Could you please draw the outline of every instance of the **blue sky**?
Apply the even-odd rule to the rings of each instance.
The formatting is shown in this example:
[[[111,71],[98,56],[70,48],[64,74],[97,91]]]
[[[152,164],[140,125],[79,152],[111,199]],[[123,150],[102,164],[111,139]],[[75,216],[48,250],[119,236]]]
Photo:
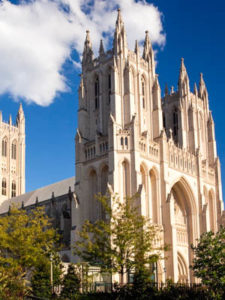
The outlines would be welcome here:
[[[112,26],[115,22],[115,13],[112,13],[113,7],[117,5],[118,1],[98,1],[98,7],[93,8],[93,2],[83,10],[83,16],[73,14],[72,24],[76,30],[70,35],[70,29],[56,8],[46,0],[38,0],[42,5],[46,5],[43,11],[47,11],[49,19],[46,24],[46,17],[42,15],[38,20],[31,17],[34,7],[29,10],[21,5],[21,1],[10,1],[21,7],[20,12],[14,12],[12,6],[7,6],[8,16],[4,15],[6,24],[12,20],[13,15],[18,23],[24,12],[24,24],[23,31],[16,33],[17,27],[10,26],[9,34],[22,38],[10,48],[1,53],[4,39],[0,38],[0,56],[9,55],[3,61],[9,61],[9,67],[5,67],[6,64],[0,63],[0,109],[3,113],[3,119],[7,121],[11,112],[14,121],[19,107],[18,101],[22,101],[26,119],[26,192],[74,175],[75,171],[75,153],[74,140],[77,124],[77,114],[79,75],[80,71],[78,65],[81,49],[85,35],[85,31],[89,26],[95,50],[102,35],[109,37],[112,33]],[[148,29],[157,51],[157,70],[162,90],[164,90],[165,83],[177,87],[180,60],[183,56],[189,76],[191,89],[193,89],[194,82],[199,82],[199,73],[202,72],[208,89],[210,105],[215,123],[218,153],[221,163],[223,185],[225,186],[225,158],[224,147],[225,131],[224,118],[225,106],[224,102],[225,76],[225,2],[221,0],[210,1],[192,0],[185,1],[175,0],[161,0],[149,2],[158,8],[147,11],[150,17],[140,15],[146,8],[143,3],[134,12],[133,18],[129,18],[135,3],[131,0],[127,1],[131,4],[127,10],[124,9],[126,0],[122,0],[122,13],[128,28],[128,39],[133,48],[135,39],[141,39],[139,33]],[[28,64],[26,55],[22,55],[34,44],[37,58],[37,64]],[[20,33],[26,31],[30,30],[28,37],[37,36],[36,40],[32,41],[32,45],[27,42]],[[16,74],[20,74],[21,69],[28,72],[29,77],[19,78],[20,85],[15,87],[14,83],[18,81]],[[136,22],[138,26],[135,37],[131,22]],[[103,7],[99,13],[99,7],[100,3],[106,3],[111,8]],[[0,4],[0,35],[2,38],[1,19],[2,7]],[[65,34],[59,32],[57,36],[53,35],[62,28],[65,29]],[[55,70],[51,60],[54,56],[57,69]],[[1,86],[7,77],[7,89]],[[72,5],[72,0],[63,0],[62,2]],[[50,21],[51,32],[43,26],[47,26]],[[102,22],[105,24],[103,30],[99,29]],[[53,45],[41,46],[50,41]],[[104,43],[110,45],[110,37]],[[41,6],[37,8],[41,15]],[[70,10],[78,8],[70,6]],[[105,10],[106,17],[101,14]],[[46,84],[46,89],[44,88],[43,79]],[[46,69],[41,68],[42,62]],[[3,37],[7,42],[9,37]],[[72,46],[74,51],[69,52]],[[59,24],[58,30],[55,24]],[[79,23],[83,26],[78,28]],[[37,23],[41,21],[41,26]],[[45,91],[48,96],[44,96]],[[53,75],[57,73],[58,77]]]

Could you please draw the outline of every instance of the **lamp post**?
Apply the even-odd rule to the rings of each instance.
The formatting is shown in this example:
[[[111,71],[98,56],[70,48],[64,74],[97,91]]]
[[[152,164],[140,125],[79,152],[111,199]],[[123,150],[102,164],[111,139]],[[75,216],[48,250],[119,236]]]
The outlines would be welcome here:
[[[50,279],[51,291],[52,295],[54,291],[53,288],[54,290],[53,281],[53,261],[52,252],[50,255]]]

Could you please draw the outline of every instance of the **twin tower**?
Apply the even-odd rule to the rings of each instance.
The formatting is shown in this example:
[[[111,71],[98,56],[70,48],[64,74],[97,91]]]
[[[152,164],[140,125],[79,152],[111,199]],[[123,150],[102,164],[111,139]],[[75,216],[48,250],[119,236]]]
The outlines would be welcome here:
[[[214,123],[208,102],[208,94],[202,75],[198,87],[194,86],[194,92],[190,90],[188,75],[182,58],[177,91],[165,89],[165,96],[161,99],[161,90],[155,68],[154,54],[147,30],[142,55],[136,42],[134,52],[128,49],[124,24],[119,9],[116,24],[113,43],[113,49],[105,51],[101,40],[99,51],[99,56],[94,58],[89,32],[87,31],[83,54],[81,79],[79,90],[78,127],[76,137],[76,178],[75,189],[77,201],[73,208],[73,228],[71,236],[72,240],[76,239],[76,229],[80,227],[85,219],[93,221],[101,217],[101,209],[94,196],[97,192],[105,193],[108,188],[114,193],[119,195],[122,202],[125,197],[139,192],[141,213],[149,217],[153,223],[158,224],[162,229],[162,242],[171,245],[170,249],[165,255],[169,258],[160,262],[157,266],[158,281],[163,281],[167,278],[171,278],[176,282],[195,282],[196,280],[189,268],[193,257],[193,253],[190,247],[203,232],[210,230],[216,231],[222,222],[223,210],[220,164],[217,156]]]
[[[22,106],[20,103],[15,125],[12,121],[11,115],[8,122],[4,122],[2,117],[2,113],[0,112],[0,172],[0,183],[1,187],[0,192],[0,205],[5,200],[25,193],[25,118]]]

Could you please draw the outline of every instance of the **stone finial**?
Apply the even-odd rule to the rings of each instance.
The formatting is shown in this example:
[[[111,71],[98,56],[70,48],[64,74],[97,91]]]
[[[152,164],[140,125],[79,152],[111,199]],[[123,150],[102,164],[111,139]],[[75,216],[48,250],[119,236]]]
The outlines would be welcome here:
[[[10,113],[9,120],[9,124],[12,125],[12,117]]]
[[[104,48],[103,41],[101,38],[100,43],[99,52],[99,56],[103,56],[105,53]]]
[[[212,124],[213,122],[212,111],[209,111],[209,115],[208,122]]]
[[[92,45],[90,37],[90,31],[88,30],[86,30],[86,38],[84,43],[83,58],[82,63],[85,64],[83,63],[88,63],[92,61],[93,59],[93,54]]]
[[[119,7],[117,10],[117,13],[118,11],[117,16],[116,25],[119,26],[122,24],[123,24],[122,15],[121,14],[121,10]]]
[[[22,105],[22,103],[20,103],[19,109],[17,115],[17,119],[16,117],[17,124],[23,120],[25,119],[24,113]]]
[[[182,81],[186,79],[188,75],[187,76],[187,72],[184,62],[184,58],[181,58],[180,70],[179,75],[179,81]]]
[[[204,79],[203,78],[203,73],[200,73],[200,77],[199,84],[198,94],[199,98],[203,99],[203,95],[208,93],[207,92],[207,91]]]
[[[174,94],[174,86],[171,86],[170,93],[170,95]]]
[[[127,56],[128,52],[128,50],[126,34],[124,26],[124,22],[123,22],[121,13],[120,9],[118,9],[118,13],[116,23],[114,35],[113,46],[113,50],[115,55],[122,55]]]
[[[194,83],[194,94],[197,95],[198,95],[198,92],[197,85],[198,84]]]
[[[146,60],[150,59],[149,58],[150,51],[152,50],[151,41],[150,43],[149,33],[147,29],[145,32],[145,38],[143,52],[143,58]]]
[[[155,74],[155,78],[153,88],[155,89],[159,89],[160,87],[158,79],[158,74]]]
[[[22,103],[20,101],[20,104],[18,112],[20,114],[24,114],[23,107],[22,108]]]
[[[173,137],[173,132],[171,128],[169,130],[169,138],[172,139]]]
[[[136,55],[139,55],[139,47],[138,42],[139,41],[135,40],[135,48],[134,53],[135,51]]]
[[[190,89],[189,84],[189,80],[186,68],[184,64],[184,60],[185,59],[181,58],[181,62],[179,76],[178,85],[178,89],[180,93],[181,96],[185,95]]]

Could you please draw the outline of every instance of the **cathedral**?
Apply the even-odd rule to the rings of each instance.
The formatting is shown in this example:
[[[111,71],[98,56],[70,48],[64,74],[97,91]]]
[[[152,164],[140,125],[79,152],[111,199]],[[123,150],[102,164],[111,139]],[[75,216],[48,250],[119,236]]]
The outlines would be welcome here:
[[[77,204],[72,206],[72,224],[71,241],[76,237],[76,229],[86,219],[93,221],[100,217],[100,208],[94,197],[97,192],[105,193],[108,185],[112,192],[119,195],[122,202],[124,197],[133,195],[138,192],[140,196],[141,213],[151,219],[152,223],[159,225],[163,229],[162,240],[171,247],[166,254],[167,258],[158,265],[158,278],[162,279],[171,278],[175,281],[190,282],[196,282],[189,268],[193,257],[190,245],[196,242],[201,233],[210,230],[216,231],[221,223],[223,208],[220,163],[217,156],[214,123],[208,104],[208,95],[202,74],[200,77],[199,88],[195,85],[193,93],[190,89],[188,75],[182,58],[179,75],[178,90],[165,91],[165,96],[161,99],[161,90],[155,68],[154,54],[147,30],[144,43],[143,53],[141,55],[137,41],[134,52],[128,49],[125,28],[119,9],[116,23],[112,50],[105,51],[101,40],[98,57],[94,58],[89,31],[87,31],[83,54],[81,80],[79,90],[78,126],[76,137],[76,174],[75,189]]]
[[[161,240],[171,247],[166,253],[166,259],[159,262],[157,266],[157,277],[160,282],[170,278],[176,282],[197,282],[189,267],[193,258],[191,247],[204,231],[216,231],[224,221],[220,164],[217,154],[214,123],[209,106],[207,89],[202,74],[200,76],[199,86],[194,85],[194,91],[190,91],[189,80],[183,58],[181,61],[177,91],[165,89],[165,94],[162,99],[158,76],[155,72],[154,53],[147,30],[142,55],[136,40],[134,52],[128,49],[125,29],[120,10],[118,10],[112,49],[105,52],[102,40],[99,49],[99,56],[94,58],[89,30],[86,34],[82,63],[82,71],[79,89],[78,127],[75,140],[76,162],[75,178],[63,182],[64,190],[58,197],[65,198],[67,217],[67,230],[63,227],[65,223],[62,218],[62,230],[70,232],[70,247],[66,253],[68,260],[75,261],[72,245],[76,242],[77,233],[86,219],[93,221],[101,217],[101,209],[95,198],[96,193],[105,194],[108,189],[123,201],[126,196],[132,196],[138,192],[141,212],[162,229]],[[24,185],[25,133],[24,116],[20,106],[16,127],[9,124],[1,123],[2,155],[2,164],[1,175],[3,200],[18,195],[17,197],[4,201],[0,207],[0,213],[4,213],[15,198],[18,204],[23,201]],[[49,211],[56,204],[55,195],[51,196],[50,192],[54,193],[54,186],[47,188],[49,201]],[[16,144],[16,159],[11,158],[13,139]],[[36,204],[34,197],[31,203],[27,199],[27,206]],[[13,194],[13,182],[16,183],[16,194]],[[60,212],[52,216],[61,218]],[[75,183],[71,191],[71,180]],[[57,189],[61,186],[58,182]]]

